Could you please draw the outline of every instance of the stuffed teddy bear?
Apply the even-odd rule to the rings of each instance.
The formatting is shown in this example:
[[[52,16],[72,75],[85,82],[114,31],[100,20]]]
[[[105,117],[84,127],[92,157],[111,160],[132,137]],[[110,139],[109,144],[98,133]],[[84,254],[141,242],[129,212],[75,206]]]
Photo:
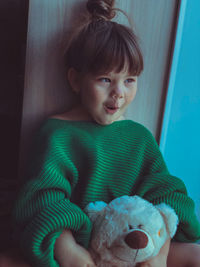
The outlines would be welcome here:
[[[152,257],[156,256],[161,248],[169,237],[172,238],[177,230],[178,218],[174,210],[164,203],[158,205],[154,205],[138,196],[134,196],[124,196],[114,199],[108,204],[102,201],[90,203],[86,206],[85,211],[87,213],[93,224],[93,228],[89,250],[95,262],[98,267],[111,267],[115,266],[120,267],[134,267],[137,263],[145,261]]]

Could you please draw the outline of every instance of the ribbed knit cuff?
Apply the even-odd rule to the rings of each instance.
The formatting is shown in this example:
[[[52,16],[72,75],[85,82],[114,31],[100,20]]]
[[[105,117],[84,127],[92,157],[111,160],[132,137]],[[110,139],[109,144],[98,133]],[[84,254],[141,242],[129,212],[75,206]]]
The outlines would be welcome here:
[[[54,245],[56,240],[63,230],[64,229],[70,229],[77,232],[80,232],[80,236],[83,243],[87,245],[91,230],[92,227],[91,222],[87,216],[79,207],[72,203],[67,199],[63,199],[58,203],[54,203],[47,208],[44,209],[38,214],[35,217],[25,229],[22,238],[22,247],[25,253],[37,267],[48,267],[55,267],[59,266],[54,257]]]

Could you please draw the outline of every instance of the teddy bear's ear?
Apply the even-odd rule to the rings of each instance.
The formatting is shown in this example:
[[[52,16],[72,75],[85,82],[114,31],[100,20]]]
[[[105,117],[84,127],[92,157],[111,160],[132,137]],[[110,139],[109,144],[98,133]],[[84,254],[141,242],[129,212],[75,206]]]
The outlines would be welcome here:
[[[87,205],[84,210],[84,211],[88,216],[91,220],[93,222],[95,221],[98,216],[102,213],[104,209],[107,205],[105,202],[101,201],[95,201],[97,202],[92,202]]]
[[[166,204],[165,203],[161,203],[161,204],[155,206],[159,211],[163,217],[169,234],[171,238],[175,235],[178,223],[178,217],[175,212],[173,208],[172,208]]]

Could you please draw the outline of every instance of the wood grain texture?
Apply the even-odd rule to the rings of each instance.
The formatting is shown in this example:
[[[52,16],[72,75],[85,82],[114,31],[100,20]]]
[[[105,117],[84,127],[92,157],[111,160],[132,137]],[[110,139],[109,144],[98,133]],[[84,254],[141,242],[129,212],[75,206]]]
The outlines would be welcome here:
[[[166,87],[166,76],[168,75],[169,53],[173,36],[172,36],[174,25],[174,18],[176,15],[176,1],[154,0],[135,0],[130,2],[129,13],[134,20],[134,24],[137,35],[138,34],[144,57],[144,70],[139,79],[138,91],[135,99],[131,105],[127,113],[127,117],[143,124],[157,137],[159,132],[160,122],[162,109],[162,105],[164,105],[164,99]]]
[[[25,156],[27,153],[31,137],[42,120],[51,114],[58,113],[71,106],[75,99],[67,85],[66,78],[62,61],[63,44],[67,39],[67,33],[71,27],[79,17],[84,8],[86,0],[30,0],[29,15],[26,69],[23,109],[21,140],[21,169],[25,163]],[[176,0],[116,0],[116,6],[124,10],[134,22],[133,24],[140,41],[144,56],[145,67],[144,71],[139,79],[139,89],[136,98],[130,107],[127,113],[127,118],[136,120],[149,128],[155,136],[158,129],[158,123],[160,110],[162,103],[162,98],[164,87],[164,80],[166,73],[168,60],[168,56],[175,13]],[[120,14],[114,19],[121,23],[128,24],[126,17]]]

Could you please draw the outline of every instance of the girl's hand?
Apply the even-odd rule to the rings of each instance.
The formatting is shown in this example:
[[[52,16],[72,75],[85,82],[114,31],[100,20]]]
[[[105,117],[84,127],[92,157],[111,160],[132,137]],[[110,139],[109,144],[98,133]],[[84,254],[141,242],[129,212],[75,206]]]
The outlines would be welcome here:
[[[156,256],[151,259],[147,261],[136,265],[136,267],[167,267],[167,258],[163,256],[158,255]]]
[[[136,267],[167,267],[167,259],[169,251],[170,243],[170,241],[172,240],[168,239],[161,249],[158,255],[145,262],[141,263],[136,265]]]
[[[81,246],[77,244],[70,230],[64,230],[62,234],[60,236],[56,241],[55,246],[55,257],[58,262],[61,266],[62,267],[96,267],[96,266],[87,250]]]

